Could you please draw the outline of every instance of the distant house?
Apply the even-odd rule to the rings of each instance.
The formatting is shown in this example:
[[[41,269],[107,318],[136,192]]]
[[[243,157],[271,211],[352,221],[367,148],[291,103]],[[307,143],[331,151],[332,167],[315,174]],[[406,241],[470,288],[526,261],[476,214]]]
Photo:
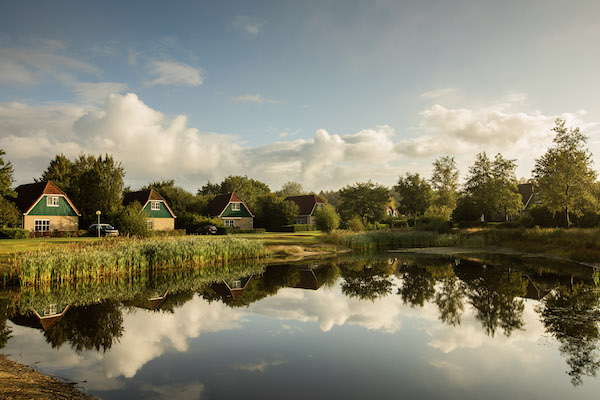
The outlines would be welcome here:
[[[49,304],[43,307],[39,313],[36,309],[32,309],[32,314],[28,315],[23,315],[19,314],[14,316],[9,320],[17,325],[29,327],[46,331],[60,321],[70,307],[68,304],[64,305],[57,304],[53,304]]]
[[[518,191],[521,197],[523,204],[523,210],[526,211],[532,208],[533,206],[541,204],[539,197],[539,193],[535,192],[535,188],[534,184],[530,183],[524,184],[518,184]]]
[[[296,224],[306,224],[313,225],[315,222],[315,215],[316,211],[323,207],[326,202],[323,198],[315,194],[311,194],[309,195],[304,195],[287,197],[284,201],[291,201],[297,204],[299,208],[299,214],[297,218]]]
[[[226,226],[228,226],[239,229],[253,229],[253,222],[254,216],[248,207],[238,195],[234,193],[228,193],[226,194],[218,195],[212,200],[209,206],[209,216],[212,218],[217,218],[222,220]]]
[[[123,204],[128,205],[136,201],[138,201],[142,206],[142,212],[146,217],[148,228],[152,230],[171,231],[175,229],[175,220],[176,216],[170,208],[165,199],[157,192],[153,189],[145,190],[127,193],[124,196]]]
[[[399,215],[397,210],[391,205],[387,205],[386,208],[386,215],[394,218],[398,218]]]
[[[249,276],[227,281],[216,282],[211,285],[211,287],[223,300],[225,302],[228,300],[233,300],[243,292],[247,287],[253,275]]]
[[[65,193],[52,182],[48,181],[22,185],[16,188],[17,197],[14,201],[23,214],[23,228],[35,232],[68,231],[77,231],[79,224],[79,220],[80,214],[76,208]]]

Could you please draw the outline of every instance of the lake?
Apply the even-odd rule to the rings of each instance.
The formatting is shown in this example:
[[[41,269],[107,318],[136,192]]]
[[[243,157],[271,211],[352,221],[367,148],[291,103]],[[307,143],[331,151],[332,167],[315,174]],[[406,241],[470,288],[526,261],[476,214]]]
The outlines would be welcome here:
[[[565,262],[484,254],[445,256],[388,253],[372,255],[354,255],[299,264],[232,266],[225,279],[207,281],[188,271],[161,277],[149,276],[36,290],[29,288],[6,289],[1,293],[0,344],[8,358],[78,383],[86,391],[103,399],[133,399],[326,398],[330,399],[401,398],[421,399],[598,398],[600,380],[595,377],[600,365],[600,310],[599,273],[592,269]]]

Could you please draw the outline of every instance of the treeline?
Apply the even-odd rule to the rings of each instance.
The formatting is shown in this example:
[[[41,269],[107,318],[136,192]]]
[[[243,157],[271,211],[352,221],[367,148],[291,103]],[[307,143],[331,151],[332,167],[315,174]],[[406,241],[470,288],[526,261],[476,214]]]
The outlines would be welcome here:
[[[417,173],[407,173],[399,178],[396,185],[390,188],[369,181],[347,186],[337,191],[322,192],[318,194],[329,203],[318,216],[324,230],[336,229],[341,217],[342,227],[357,230],[396,227],[408,224],[448,226],[449,222],[508,221],[519,221],[525,225],[560,226],[596,226],[600,221],[598,210],[600,192],[596,173],[592,168],[592,156],[586,146],[587,138],[576,128],[566,128],[564,120],[557,119],[554,129],[555,137],[552,146],[536,161],[532,176],[527,182],[535,187],[536,203],[527,213],[521,213],[525,205],[519,192],[515,160],[507,159],[500,154],[491,159],[485,152],[477,154],[473,165],[469,168],[464,185],[459,185],[459,172],[453,157],[447,156],[435,160],[429,181]],[[244,176],[229,176],[219,183],[207,182],[194,194],[175,184],[174,180],[154,181],[139,189],[155,189],[163,196],[177,217],[176,228],[184,229],[207,223],[221,225],[221,221],[208,219],[210,202],[218,194],[236,192],[246,203],[255,216],[254,227],[273,230],[295,223],[299,212],[298,206],[284,198],[307,193],[298,182],[287,182],[279,191],[273,192],[266,183]],[[72,161],[61,154],[53,159],[38,180],[51,180],[68,195],[82,214],[81,223],[84,227],[94,222],[96,210],[101,210],[104,221],[113,223],[120,229],[146,229],[139,203],[124,207],[122,203],[123,194],[132,190],[124,185],[125,169],[110,155],[82,155]],[[21,214],[8,199],[16,194],[11,188],[14,170],[10,162],[3,161],[4,152],[0,148],[0,226],[20,226]],[[398,219],[394,214],[395,209],[401,214]]]

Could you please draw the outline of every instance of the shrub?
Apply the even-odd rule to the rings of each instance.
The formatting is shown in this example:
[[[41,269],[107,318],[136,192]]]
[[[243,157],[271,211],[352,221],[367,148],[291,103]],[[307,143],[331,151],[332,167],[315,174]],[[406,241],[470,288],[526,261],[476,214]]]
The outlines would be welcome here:
[[[233,233],[236,234],[241,234],[245,233],[256,234],[265,233],[266,231],[266,229],[262,228],[257,228],[253,229],[237,229],[233,230]]]
[[[22,215],[18,208],[13,202],[6,199],[0,195],[0,227],[18,228],[21,227],[21,221]]]
[[[136,201],[126,206],[121,212],[116,214],[115,219],[115,226],[119,231],[120,234],[141,237],[146,237],[150,236],[151,232],[148,228],[145,216],[142,212],[142,205]]]
[[[347,222],[349,230],[356,232],[364,231],[365,227],[361,218],[355,215]]]
[[[292,225],[282,226],[279,231],[284,232],[296,232],[313,231],[317,230],[316,226],[315,225],[303,224],[296,224]]]
[[[29,236],[30,232],[27,230],[19,228],[0,228],[0,238],[11,239],[24,239],[29,238]]]
[[[322,231],[327,233],[331,232],[339,227],[340,218],[334,207],[326,203],[323,207],[318,210],[315,214],[315,224],[318,229]]]
[[[188,234],[192,234],[197,233],[198,229],[205,226],[210,225],[218,227],[224,226],[223,220],[216,218],[212,218],[201,216],[194,216],[193,222],[186,224],[185,230]]]
[[[453,227],[453,223],[442,217],[420,217],[415,228],[416,230],[427,231],[434,231],[440,233],[449,233]]]
[[[225,235],[232,234],[234,230],[234,228],[230,226],[221,226],[217,227],[217,235]]]

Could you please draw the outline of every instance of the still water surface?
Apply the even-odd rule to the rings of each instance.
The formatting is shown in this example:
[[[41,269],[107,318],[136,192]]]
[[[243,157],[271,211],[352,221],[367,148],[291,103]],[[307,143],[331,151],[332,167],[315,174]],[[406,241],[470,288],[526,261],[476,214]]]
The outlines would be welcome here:
[[[406,255],[354,256],[302,265],[257,266],[240,268],[244,275],[208,283],[185,274],[167,279],[152,278],[109,286],[82,286],[50,291],[5,290],[0,298],[5,320],[0,320],[2,352],[17,361],[77,382],[90,393],[104,399],[184,399],[279,398],[293,399],[438,398],[454,399],[509,398],[599,398],[600,380],[595,378],[600,362],[600,322],[598,274],[587,268],[535,259],[420,256]]]

